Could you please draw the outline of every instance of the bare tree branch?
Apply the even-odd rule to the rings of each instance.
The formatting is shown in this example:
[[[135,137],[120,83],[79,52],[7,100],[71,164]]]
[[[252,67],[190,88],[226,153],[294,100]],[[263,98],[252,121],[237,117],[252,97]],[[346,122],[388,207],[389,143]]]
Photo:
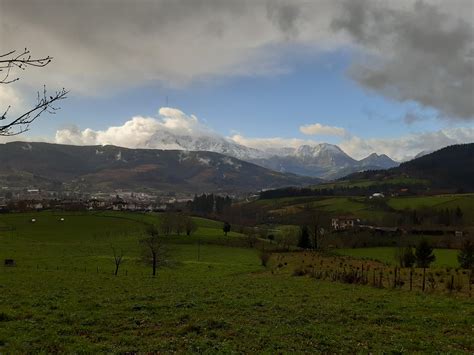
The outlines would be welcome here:
[[[10,120],[10,122],[0,126],[0,136],[12,136],[20,134],[29,130],[29,125],[44,112],[54,115],[59,108],[54,105],[55,102],[65,99],[69,91],[65,90],[64,88],[55,92],[53,96],[48,96],[45,86],[42,93],[38,92],[37,95],[37,102],[35,106],[26,112],[15,118]],[[8,112],[10,108],[9,105],[0,118],[0,121],[6,121]]]
[[[44,85],[42,92],[38,91],[37,96],[37,103],[31,109],[16,117],[12,118],[7,117],[11,107],[10,105],[4,110],[0,117],[0,136],[12,136],[17,135],[29,130],[29,125],[44,112],[55,114],[59,107],[55,106],[56,102],[66,98],[69,91],[62,89],[57,91],[52,95],[48,95]],[[19,80],[19,77],[11,79],[12,69],[24,70],[29,67],[43,67],[51,63],[52,57],[49,56],[41,58],[32,58],[29,50],[26,48],[20,52],[13,50],[0,55],[0,84],[9,84]]]
[[[4,77],[0,79],[0,84],[8,84],[19,80],[19,77],[9,79],[11,73],[11,69],[15,68],[17,69],[24,70],[28,67],[43,67],[47,65],[51,62],[53,58],[49,56],[42,58],[32,58],[29,50],[26,48],[21,52],[19,53],[15,50],[13,50],[4,54],[0,54],[0,73]]]

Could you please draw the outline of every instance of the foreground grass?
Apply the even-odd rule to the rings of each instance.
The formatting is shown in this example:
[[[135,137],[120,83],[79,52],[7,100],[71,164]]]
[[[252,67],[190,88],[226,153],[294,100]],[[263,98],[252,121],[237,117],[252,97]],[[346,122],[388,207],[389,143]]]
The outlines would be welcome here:
[[[287,274],[273,274],[259,264],[258,251],[214,244],[222,235],[219,223],[203,220],[199,222],[201,227],[193,238],[175,237],[170,240],[170,251],[175,262],[173,267],[160,269],[156,278],[149,277],[151,269],[139,262],[139,251],[134,230],[140,231],[142,217],[156,221],[156,216],[125,214],[113,216],[69,216],[62,225],[54,215],[38,214],[38,224],[31,225],[25,215],[2,216],[1,220],[15,227],[15,231],[0,233],[0,258],[13,257],[19,262],[16,268],[0,267],[0,352],[12,353],[63,352],[247,352],[340,352],[473,352],[473,339],[474,309],[472,299],[402,292],[392,290],[319,281],[306,277],[294,277]],[[127,258],[117,278],[112,275],[113,265],[110,242],[125,248]]]
[[[471,301],[451,298],[408,294],[399,292],[315,281],[311,279],[269,275],[234,265],[227,266],[194,262],[184,264],[174,269],[161,271],[156,279],[145,277],[131,277],[60,272],[24,272],[19,269],[1,273],[0,312],[1,316],[0,339],[3,349],[9,352],[105,351],[120,352],[153,351],[257,352],[326,351],[337,352],[380,351],[473,351],[472,338],[473,310]]]

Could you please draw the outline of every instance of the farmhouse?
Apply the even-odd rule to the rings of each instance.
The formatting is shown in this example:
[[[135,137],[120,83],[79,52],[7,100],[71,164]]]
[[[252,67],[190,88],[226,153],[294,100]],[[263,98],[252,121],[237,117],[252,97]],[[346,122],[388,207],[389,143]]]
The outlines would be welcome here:
[[[359,220],[353,217],[349,216],[341,216],[333,218],[332,217],[331,225],[334,230],[342,230],[352,228],[359,222]]]
[[[386,196],[382,193],[378,192],[374,193],[369,197],[369,199],[376,198],[383,198]]]

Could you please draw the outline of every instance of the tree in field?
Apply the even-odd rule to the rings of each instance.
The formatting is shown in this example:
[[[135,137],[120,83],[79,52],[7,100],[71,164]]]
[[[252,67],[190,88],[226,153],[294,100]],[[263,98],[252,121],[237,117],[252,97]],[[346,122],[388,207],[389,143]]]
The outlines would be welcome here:
[[[174,231],[175,231],[178,236],[186,230],[186,224],[185,226],[187,216],[183,213],[182,212],[178,212],[173,214],[172,222]]]
[[[435,257],[433,253],[433,249],[427,241],[423,239],[417,246],[415,252],[416,262],[417,266],[423,268],[422,290],[425,291],[426,270],[435,259]]]
[[[0,136],[11,136],[20,134],[28,130],[31,123],[45,112],[54,114],[59,108],[54,105],[59,100],[65,99],[68,92],[63,88],[49,96],[44,86],[42,91],[37,93],[37,101],[35,105],[26,111],[14,117],[9,117],[10,105],[5,108],[0,108]],[[0,85],[4,85],[11,84],[19,80],[19,77],[13,75],[15,71],[25,70],[30,67],[44,67],[51,62],[52,57],[34,58],[31,56],[30,51],[26,49],[20,52],[14,50],[1,54],[0,52]]]
[[[228,233],[229,232],[231,231],[231,226],[228,222],[224,222],[223,229],[223,231],[225,235],[226,237]]]
[[[297,243],[297,234],[293,228],[289,226],[283,226],[278,234],[278,244],[280,244],[282,248],[288,251],[292,245],[296,245]]]
[[[456,224],[461,225],[463,224],[463,213],[460,207],[458,205],[455,211]]]
[[[298,247],[305,249],[307,249],[311,248],[311,243],[309,231],[307,226],[302,226],[300,229],[300,233],[298,243]]]
[[[406,267],[408,268],[413,267],[414,263],[415,265],[416,258],[411,247],[400,247],[396,249],[395,256],[396,259],[399,263],[400,267]]]
[[[165,260],[167,253],[163,241],[160,237],[158,229],[154,225],[150,225],[146,230],[143,238],[139,241],[142,247],[143,251],[143,259],[147,264],[151,264],[152,268],[152,275],[155,276],[158,265],[162,265],[167,261]]]
[[[474,243],[468,240],[466,240],[463,244],[461,249],[458,254],[458,261],[461,267],[465,269],[474,269]]]
[[[195,222],[193,218],[187,215],[185,215],[184,218],[185,219],[184,222],[186,235],[189,236],[193,233],[197,231],[198,227],[197,223]]]
[[[117,276],[119,271],[120,265],[122,264],[123,260],[124,254],[122,249],[120,249],[120,253],[115,247],[112,246],[112,249],[114,257],[115,268],[114,275]]]
[[[411,247],[407,247],[405,248],[404,248],[402,256],[403,263],[403,267],[405,267],[409,268],[414,266],[416,259],[416,258]]]
[[[163,235],[168,236],[172,234],[175,225],[176,215],[171,212],[165,212],[162,216],[159,226],[160,226],[160,230]]]
[[[418,267],[423,268],[428,268],[432,262],[434,262],[436,258],[434,254],[433,253],[433,249],[429,243],[424,239],[420,241],[420,242],[417,246],[415,251],[416,263]]]

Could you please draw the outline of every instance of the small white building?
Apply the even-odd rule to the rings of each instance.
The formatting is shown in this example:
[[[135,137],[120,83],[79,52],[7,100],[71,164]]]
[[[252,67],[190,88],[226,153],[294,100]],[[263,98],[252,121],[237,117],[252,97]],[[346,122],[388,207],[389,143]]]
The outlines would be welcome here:
[[[333,218],[332,217],[331,225],[334,230],[342,230],[352,228],[357,224],[359,220],[353,217],[347,216],[341,216]]]
[[[378,193],[374,193],[369,197],[370,199],[375,198],[383,198],[386,196],[382,193],[376,192]]]

